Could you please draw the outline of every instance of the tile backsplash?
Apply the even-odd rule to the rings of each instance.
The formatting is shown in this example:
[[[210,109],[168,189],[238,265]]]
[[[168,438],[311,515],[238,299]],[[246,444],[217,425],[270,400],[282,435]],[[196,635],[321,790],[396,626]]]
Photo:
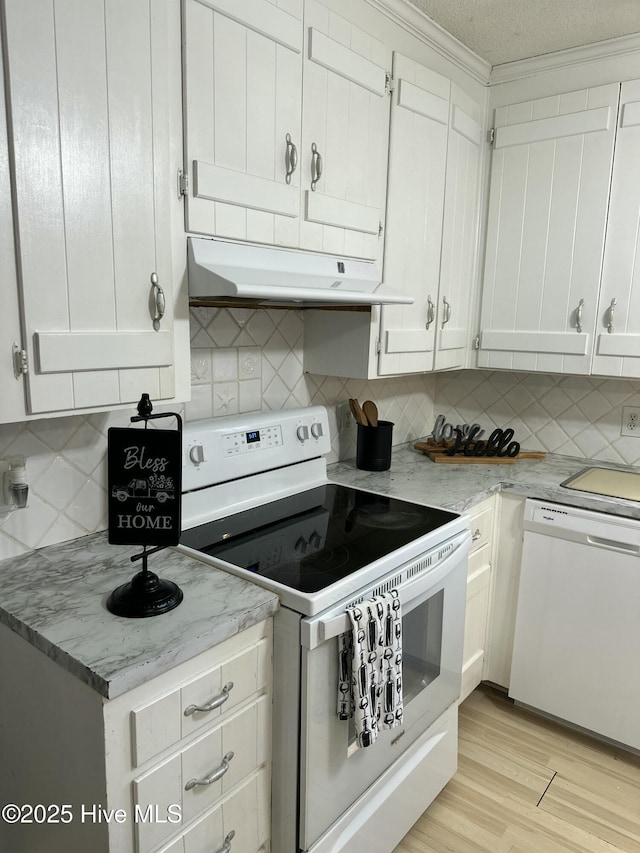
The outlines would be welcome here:
[[[355,456],[355,428],[346,403],[350,396],[376,400],[383,418],[394,421],[394,444],[422,436],[433,422],[435,376],[420,376],[368,382],[304,374],[302,364],[303,319],[301,311],[199,308],[191,310],[191,342],[192,400],[183,407],[186,421],[246,412],[300,407],[321,404],[329,409],[332,445],[329,462]],[[123,411],[114,413],[50,419],[0,426],[0,458],[19,455],[27,456],[28,508],[0,516],[0,559],[102,529],[107,527],[106,474],[107,431],[110,426],[126,426],[128,421]]]
[[[627,380],[587,377],[468,370],[439,374],[436,381],[435,404],[438,413],[442,412],[450,423],[479,422],[487,434],[495,427],[511,427],[523,448],[630,465],[640,465],[640,438],[620,436],[623,405],[640,405],[640,380]]]
[[[640,439],[620,437],[620,421],[623,404],[640,405],[640,381],[630,381],[503,372],[469,371],[365,381],[310,375],[303,372],[303,316],[299,311],[199,308],[191,310],[191,348],[192,400],[183,408],[186,421],[261,410],[266,411],[320,404],[328,407],[331,427],[332,449],[328,462],[355,457],[355,427],[347,406],[348,397],[376,400],[382,417],[394,422],[394,445],[429,434],[437,414],[442,412],[450,422],[479,422],[488,432],[495,426],[512,427],[523,447],[640,466]],[[30,486],[28,508],[0,516],[0,559],[106,528],[106,449],[108,428],[129,422],[122,412],[34,421],[0,426],[0,458],[21,454],[27,458],[27,479]]]

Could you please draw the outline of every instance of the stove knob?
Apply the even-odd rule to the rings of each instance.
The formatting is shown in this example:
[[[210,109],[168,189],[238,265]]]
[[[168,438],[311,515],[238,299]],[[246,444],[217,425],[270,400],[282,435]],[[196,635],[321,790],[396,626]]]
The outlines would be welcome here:
[[[309,437],[309,428],[305,425],[298,425],[296,432],[297,438],[302,442],[306,441]]]
[[[311,425],[311,435],[315,438],[320,438],[323,434],[323,428],[321,422],[316,422]]]
[[[314,531],[309,538],[309,543],[311,547],[315,550],[317,550],[321,547],[322,543],[322,539],[318,532]]]
[[[308,550],[308,542],[301,536],[296,542],[294,546],[294,550],[300,554],[306,554]]]
[[[189,457],[192,463],[196,465],[199,465],[206,461],[206,457],[204,445],[200,444],[196,444],[190,448],[189,453]]]

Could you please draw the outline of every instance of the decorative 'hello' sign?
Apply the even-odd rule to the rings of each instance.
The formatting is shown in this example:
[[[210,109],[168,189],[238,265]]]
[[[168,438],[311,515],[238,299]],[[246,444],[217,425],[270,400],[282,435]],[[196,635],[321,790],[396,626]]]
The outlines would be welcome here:
[[[470,457],[505,457],[512,458],[518,455],[521,446],[517,441],[512,441],[515,432],[510,428],[504,430],[497,428],[489,436],[487,440],[480,440],[484,433],[479,424],[463,424],[455,426],[446,422],[444,415],[438,415],[433,428],[432,436],[435,442],[450,442],[453,438],[454,444],[444,452],[449,456],[460,454]]]
[[[108,496],[109,540],[110,544],[173,545],[178,543],[181,529],[181,433],[175,430],[124,428],[111,428],[108,432]]]

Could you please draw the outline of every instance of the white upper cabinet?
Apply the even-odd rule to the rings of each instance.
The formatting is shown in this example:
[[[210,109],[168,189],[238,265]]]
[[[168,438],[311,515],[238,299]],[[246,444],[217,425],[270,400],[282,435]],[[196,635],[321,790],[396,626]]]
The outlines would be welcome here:
[[[605,233],[619,90],[619,84],[612,84],[501,107],[496,111],[481,319],[479,367],[584,374],[590,370]]]
[[[597,319],[595,348],[591,373],[624,377],[640,377],[640,79],[622,84],[608,220],[602,281]]]
[[[245,0],[184,0],[184,77],[185,165],[190,184],[187,194],[187,231],[235,239],[297,247],[299,236],[301,114],[302,96],[302,0]]]
[[[305,371],[354,378],[372,378],[462,367],[466,366],[476,278],[484,107],[482,95],[470,79],[469,89],[476,92],[475,98],[453,81],[400,53],[394,53],[383,279],[388,285],[415,298],[410,306],[385,305],[368,313],[305,311]]]
[[[302,0],[248,0],[242,4],[229,0],[184,0],[185,171],[188,177],[186,230],[195,233],[369,259],[381,259],[389,125],[389,101],[386,80],[391,68],[391,50],[316,0],[304,2],[304,27]]]
[[[438,309],[436,317],[436,344],[434,370],[461,368],[466,366],[470,333],[470,324],[475,294],[478,250],[480,180],[483,155],[483,104],[452,82],[451,94],[444,211]]]
[[[389,98],[387,78],[391,71],[392,52],[389,47],[315,0],[305,0],[305,59],[303,75],[303,133],[301,159],[302,211],[300,230],[300,247],[335,254],[381,260],[386,188],[389,123]]]
[[[412,305],[382,306],[381,313],[379,371],[381,375],[427,371],[433,368],[436,336],[436,309],[438,302],[451,85],[448,79],[395,52],[393,59],[394,77],[389,155],[389,179],[385,242],[384,282],[415,298]]]
[[[136,0],[6,0],[5,9],[10,147],[14,175],[19,281],[22,299],[24,346],[28,359],[27,414],[95,408],[136,401],[143,390],[156,400],[174,396],[173,278],[174,272],[171,198],[175,208],[176,141],[180,136],[172,100],[181,93],[174,79],[180,67],[179,8],[172,0],[154,0],[153,4]]]

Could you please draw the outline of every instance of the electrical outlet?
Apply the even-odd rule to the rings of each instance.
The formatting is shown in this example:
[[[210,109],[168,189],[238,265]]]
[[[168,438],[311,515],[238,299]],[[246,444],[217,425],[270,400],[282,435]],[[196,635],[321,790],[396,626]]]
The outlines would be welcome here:
[[[349,404],[345,402],[346,403],[341,403],[336,406],[338,427],[340,432],[347,431],[350,427],[353,420],[353,417],[350,411]]]
[[[622,412],[621,435],[626,436],[631,436],[640,437],[640,407],[624,406]]]

